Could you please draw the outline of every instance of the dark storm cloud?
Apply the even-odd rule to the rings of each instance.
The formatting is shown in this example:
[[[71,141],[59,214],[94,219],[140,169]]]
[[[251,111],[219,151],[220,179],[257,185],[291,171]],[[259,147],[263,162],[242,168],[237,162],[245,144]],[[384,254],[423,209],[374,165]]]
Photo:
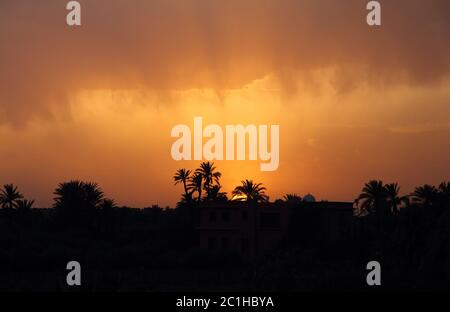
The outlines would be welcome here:
[[[367,0],[336,1],[332,0],[151,0],[99,0],[81,1],[83,25],[79,28],[69,28],[65,23],[67,1],[57,0],[1,0],[0,5],[0,121],[20,125],[34,116],[51,116],[56,111],[65,109],[71,95],[81,89],[110,88],[143,88],[161,91],[175,89],[210,87],[218,90],[237,87],[273,72],[288,86],[290,80],[310,70],[338,66],[342,75],[336,81],[336,86],[345,89],[355,83],[365,81],[380,83],[401,80],[408,83],[433,84],[448,74],[450,67],[450,2],[446,0],[412,0],[382,1],[382,28],[369,28],[365,22]]]

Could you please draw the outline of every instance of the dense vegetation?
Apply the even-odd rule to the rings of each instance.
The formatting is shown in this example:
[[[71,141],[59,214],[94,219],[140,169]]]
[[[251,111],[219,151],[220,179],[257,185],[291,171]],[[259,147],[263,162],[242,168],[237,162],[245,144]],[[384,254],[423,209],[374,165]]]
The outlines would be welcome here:
[[[365,282],[367,261],[378,260],[382,265],[383,289],[422,290],[450,290],[450,182],[442,183],[438,187],[427,185],[417,187],[412,194],[401,196],[399,187],[396,183],[384,185],[381,181],[369,181],[355,201],[354,234],[348,240],[337,243],[310,240],[307,232],[316,230],[308,227],[306,219],[304,236],[298,239],[286,238],[279,248],[263,258],[246,263],[236,254],[210,254],[198,249],[194,222],[191,212],[207,202],[228,202],[227,194],[221,191],[220,175],[212,163],[202,163],[198,170],[181,169],[174,175],[174,183],[182,185],[183,195],[176,209],[163,209],[157,206],[141,209],[118,207],[113,200],[106,198],[98,184],[79,181],[62,182],[54,192],[54,206],[48,209],[34,209],[32,200],[26,200],[15,185],[4,185],[0,193],[0,290],[69,290],[65,282],[67,261],[76,260],[82,264],[84,290],[300,290],[343,290],[368,289]],[[268,201],[263,185],[246,179],[232,192],[233,199],[255,202]],[[313,201],[315,197],[287,194],[282,200],[301,206],[303,202]]]

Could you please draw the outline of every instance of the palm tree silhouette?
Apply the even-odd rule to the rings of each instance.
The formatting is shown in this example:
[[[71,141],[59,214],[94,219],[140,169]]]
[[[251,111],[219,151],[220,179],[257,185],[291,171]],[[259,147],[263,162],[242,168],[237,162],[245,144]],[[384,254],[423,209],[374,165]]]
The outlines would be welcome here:
[[[439,186],[439,191],[444,194],[450,194],[450,181],[446,182],[442,182]]]
[[[101,203],[103,202],[104,198],[104,194],[100,187],[97,183],[89,182],[88,183],[84,183],[84,188],[83,186],[87,206],[91,208],[98,208]]]
[[[203,162],[200,164],[200,168],[199,168],[195,171],[196,173],[201,175],[204,181],[204,188],[206,192],[206,200],[210,199],[211,195],[211,190],[214,183],[216,183],[216,185],[220,185],[219,181],[222,174],[219,172],[215,171],[216,169],[213,162]]]
[[[246,201],[248,202],[252,201],[253,202],[266,202],[268,201],[268,197],[265,193],[266,188],[262,186],[262,183],[255,183],[251,180],[244,180],[246,181],[241,181],[242,185],[238,186],[233,190],[232,194],[235,196],[246,196]]]
[[[211,187],[210,192],[210,196],[209,200],[215,202],[226,202],[228,201],[227,194],[226,192],[221,192],[222,186],[218,185],[215,185]]]
[[[360,215],[366,214],[373,215],[383,215],[386,202],[387,196],[386,190],[381,181],[373,180],[367,183],[366,183],[362,190],[362,192],[359,196],[355,201],[357,205],[360,210]]]
[[[58,187],[53,194],[57,196],[54,198],[55,203],[54,206],[56,208],[61,208],[65,207],[67,208],[78,205],[82,204],[84,200],[83,182],[74,180],[74,181],[60,183]]]
[[[192,172],[189,170],[182,168],[177,171],[173,177],[174,181],[175,181],[175,185],[182,183],[183,185],[185,194],[184,195],[184,199],[187,200],[189,199],[189,190],[188,183]]]
[[[33,205],[34,205],[34,200],[28,200],[24,199],[26,200],[18,200],[17,203],[17,210],[22,213],[26,213],[30,211],[31,210]]]
[[[56,196],[54,199],[54,208],[58,211],[70,216],[74,215],[91,214],[99,207],[103,200],[103,193],[98,184],[88,182],[88,183],[75,180],[69,182],[61,183],[54,193]]]
[[[389,204],[391,211],[396,216],[399,212],[399,206],[403,203],[408,203],[408,197],[406,196],[399,197],[400,188],[397,183],[393,183],[385,185],[385,189],[387,202]]]
[[[446,182],[442,182],[439,186],[438,191],[439,189],[439,194],[440,204],[445,207],[450,207],[450,181]]]
[[[11,210],[17,207],[17,202],[18,200],[23,198],[23,195],[19,192],[17,187],[12,184],[7,184],[3,186],[3,188],[0,193],[0,204],[2,208]]]
[[[301,202],[302,200],[301,196],[300,196],[296,194],[285,194],[283,197],[283,198],[285,202],[296,203]]]
[[[103,212],[107,212],[108,213],[119,207],[118,206],[113,199],[105,198],[100,202],[99,207]]]
[[[192,192],[198,192],[198,195],[197,202],[200,203],[202,198],[203,179],[203,175],[197,172],[196,172],[191,176],[190,181],[190,187],[192,190]]]
[[[426,184],[424,185],[416,188],[414,192],[410,195],[412,196],[414,201],[419,203],[423,205],[424,207],[428,207],[432,206],[435,201],[438,194],[438,191],[435,186],[431,186],[431,185]]]

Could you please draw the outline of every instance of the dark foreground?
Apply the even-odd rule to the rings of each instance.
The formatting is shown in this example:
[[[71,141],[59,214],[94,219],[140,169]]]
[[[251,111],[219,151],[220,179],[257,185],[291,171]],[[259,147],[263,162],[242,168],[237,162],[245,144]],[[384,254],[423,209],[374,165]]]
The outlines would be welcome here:
[[[382,266],[382,286],[377,286],[380,290],[425,291],[435,290],[446,291],[450,290],[450,207],[447,203],[432,207],[413,205],[400,211],[398,215],[354,217],[352,221],[352,233],[344,239],[330,241],[313,235],[314,223],[299,230],[299,224],[293,225],[275,248],[261,255],[248,258],[235,251],[211,251],[200,247],[198,222],[194,221],[196,214],[187,208],[170,209],[164,210],[156,207],[143,210],[118,208],[108,211],[99,210],[92,214],[69,219],[65,218],[52,209],[33,209],[27,212],[2,210],[0,221],[0,291],[70,291],[74,290],[105,291],[328,291],[373,290],[366,284],[367,262],[374,260],[379,261]],[[69,287],[66,282],[67,262],[77,260],[82,266],[82,287]],[[303,225],[310,223],[306,218]]]

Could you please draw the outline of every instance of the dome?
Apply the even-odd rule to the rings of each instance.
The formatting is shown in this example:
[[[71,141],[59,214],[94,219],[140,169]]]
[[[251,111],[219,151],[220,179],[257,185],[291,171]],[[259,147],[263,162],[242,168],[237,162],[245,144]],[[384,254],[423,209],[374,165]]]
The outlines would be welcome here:
[[[315,202],[316,200],[314,196],[310,194],[308,194],[304,196],[303,199],[304,202]]]

